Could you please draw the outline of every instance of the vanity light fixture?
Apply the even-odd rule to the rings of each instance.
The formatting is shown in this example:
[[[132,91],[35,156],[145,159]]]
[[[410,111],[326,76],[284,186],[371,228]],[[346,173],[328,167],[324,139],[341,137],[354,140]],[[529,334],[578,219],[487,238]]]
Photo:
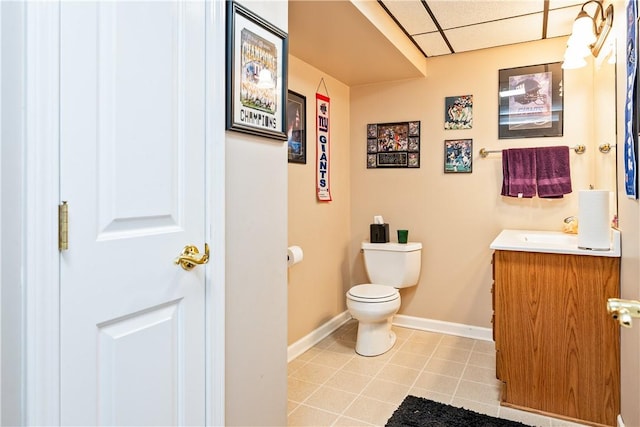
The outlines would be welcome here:
[[[611,3],[605,10],[602,0],[590,0],[582,5],[581,9],[574,22],[571,35],[568,41],[563,63],[562,68],[566,69],[579,68],[586,65],[585,58],[591,54],[595,57],[597,57],[613,24],[613,13],[614,9]],[[593,17],[584,9],[590,4],[595,4],[595,8]]]

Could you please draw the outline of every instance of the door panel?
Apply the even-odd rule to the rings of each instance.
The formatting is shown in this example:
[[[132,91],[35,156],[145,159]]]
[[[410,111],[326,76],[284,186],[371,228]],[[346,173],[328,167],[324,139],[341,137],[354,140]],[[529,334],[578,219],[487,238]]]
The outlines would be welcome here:
[[[101,425],[177,425],[179,417],[176,411],[181,406],[178,402],[184,385],[180,383],[179,367],[184,365],[184,353],[179,351],[179,342],[184,338],[180,323],[182,315],[180,301],[175,301],[98,325],[98,371],[100,376],[98,393]],[[146,357],[150,352],[155,356],[150,360]]]
[[[204,3],[200,2],[61,2],[61,79],[60,86],[61,198],[69,203],[69,249],[61,256],[61,420],[63,424],[140,425],[205,424],[205,358],[204,267],[186,271],[172,262],[186,244],[196,244],[202,252],[205,236],[205,129],[204,102],[205,84]]]
[[[178,227],[180,220],[178,206],[185,201],[178,200],[179,190],[184,184],[180,181],[184,172],[184,157],[179,155],[185,148],[186,130],[184,112],[187,81],[181,55],[186,51],[184,32],[186,23],[179,15],[184,12],[178,3],[151,4],[147,2],[119,4],[105,2],[98,5],[97,85],[98,99],[98,148],[100,239],[109,238],[112,233],[136,234],[146,230],[157,232],[157,228]],[[140,175],[138,165],[146,161],[156,166]]]

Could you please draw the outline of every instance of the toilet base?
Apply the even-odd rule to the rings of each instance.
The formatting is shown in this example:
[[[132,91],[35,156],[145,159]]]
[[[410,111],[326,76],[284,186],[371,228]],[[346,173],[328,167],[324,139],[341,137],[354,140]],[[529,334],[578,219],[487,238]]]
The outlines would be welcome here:
[[[357,338],[355,351],[360,355],[369,357],[376,356],[383,354],[390,350],[394,345],[396,341],[396,334],[391,329],[392,317],[380,322],[367,323],[359,322],[358,325]]]

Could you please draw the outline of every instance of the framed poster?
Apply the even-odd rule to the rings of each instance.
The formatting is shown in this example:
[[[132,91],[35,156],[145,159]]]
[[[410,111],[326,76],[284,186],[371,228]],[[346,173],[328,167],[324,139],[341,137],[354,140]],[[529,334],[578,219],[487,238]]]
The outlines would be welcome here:
[[[227,2],[226,69],[227,76],[226,99],[226,129],[262,136],[283,141],[287,139],[286,130],[285,101],[286,103],[288,41],[287,34],[236,2]]]
[[[293,91],[289,90],[287,100],[287,133],[288,155],[288,162],[306,164],[306,97]]]
[[[444,173],[472,173],[472,162],[473,154],[472,139],[461,139],[457,140],[444,140]]]
[[[560,62],[499,70],[499,138],[557,137],[563,135],[563,72]]]
[[[471,129],[473,126],[473,95],[466,95],[462,96],[445,97],[445,117],[444,128],[445,130],[462,129]]]
[[[410,122],[405,122],[374,124],[367,124],[367,168],[420,168],[420,121],[412,121]]]

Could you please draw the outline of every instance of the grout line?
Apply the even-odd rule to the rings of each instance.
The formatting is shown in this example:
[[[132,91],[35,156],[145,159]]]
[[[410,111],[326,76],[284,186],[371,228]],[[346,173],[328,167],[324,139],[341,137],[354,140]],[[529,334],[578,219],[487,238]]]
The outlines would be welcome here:
[[[434,348],[431,354],[424,363],[421,369],[420,370],[418,375],[410,387],[409,390],[413,389],[418,380],[423,373],[425,373],[425,369],[429,363],[434,357],[434,353],[435,354],[443,339],[443,337],[441,333],[437,343]],[[413,334],[412,332],[411,337]]]
[[[457,377],[436,372],[425,371],[430,361],[440,358],[434,357],[439,348],[450,347],[464,349],[443,343],[444,338],[447,334],[435,332],[433,333],[439,335],[437,342],[431,354],[426,360],[420,369],[412,368],[402,365],[390,362],[394,355],[390,354],[383,362],[380,369],[371,377],[365,374],[348,371],[354,374],[369,377],[369,379],[358,393],[354,393],[346,390],[327,385],[328,381],[336,376],[339,371],[343,370],[346,365],[359,357],[355,352],[351,356],[344,364],[337,368],[313,362],[314,359],[323,353],[349,354],[347,353],[333,352],[330,347],[324,348],[312,347],[320,351],[311,359],[307,360],[287,377],[292,376],[300,369],[307,365],[312,364],[330,368],[335,371],[330,377],[321,384],[311,383],[318,385],[318,388],[301,402],[293,401],[296,405],[291,411],[287,413],[287,418],[302,406],[338,416],[332,425],[335,425],[342,418],[373,426],[370,422],[351,416],[345,414],[359,398],[363,397],[383,403],[390,404],[390,402],[362,395],[364,391],[374,380],[379,379],[380,372],[389,365],[417,370],[420,372],[409,387],[409,392],[415,387],[419,377],[424,373],[435,374],[455,378]],[[321,408],[308,404],[308,400],[323,387],[326,387],[355,395],[353,401],[340,413]],[[483,344],[475,339],[471,338],[474,343],[470,350],[461,373],[457,378],[458,382],[449,402],[450,405],[456,397],[460,388],[462,380],[469,366],[487,369],[487,367],[470,364],[471,358],[476,348]],[[409,342],[416,333],[415,330],[408,328],[401,328],[411,330],[410,334],[402,338],[403,344],[392,349],[391,352],[396,353],[400,352],[403,345]],[[346,324],[338,329],[339,333],[338,337],[343,336],[355,326]],[[545,417],[548,426],[553,426],[554,419],[550,417]],[[464,398],[467,400],[490,406],[492,405],[486,402],[476,401],[472,399]],[[498,402],[496,402],[498,409],[498,416],[502,415],[502,408]],[[485,384],[487,383],[470,380],[468,381],[480,384]],[[492,353],[481,351],[476,352],[480,354],[490,354]],[[335,338],[336,340],[347,341],[339,338]],[[301,381],[306,381],[299,378],[295,378]],[[347,325],[346,329],[340,330]],[[449,360],[451,363],[456,361]]]
[[[458,379],[458,382],[455,389],[451,399],[452,404],[457,395],[461,383],[468,366],[469,362],[471,358],[473,347],[475,347],[475,341],[473,346],[472,346],[471,350],[467,356],[467,359],[462,370]]]

